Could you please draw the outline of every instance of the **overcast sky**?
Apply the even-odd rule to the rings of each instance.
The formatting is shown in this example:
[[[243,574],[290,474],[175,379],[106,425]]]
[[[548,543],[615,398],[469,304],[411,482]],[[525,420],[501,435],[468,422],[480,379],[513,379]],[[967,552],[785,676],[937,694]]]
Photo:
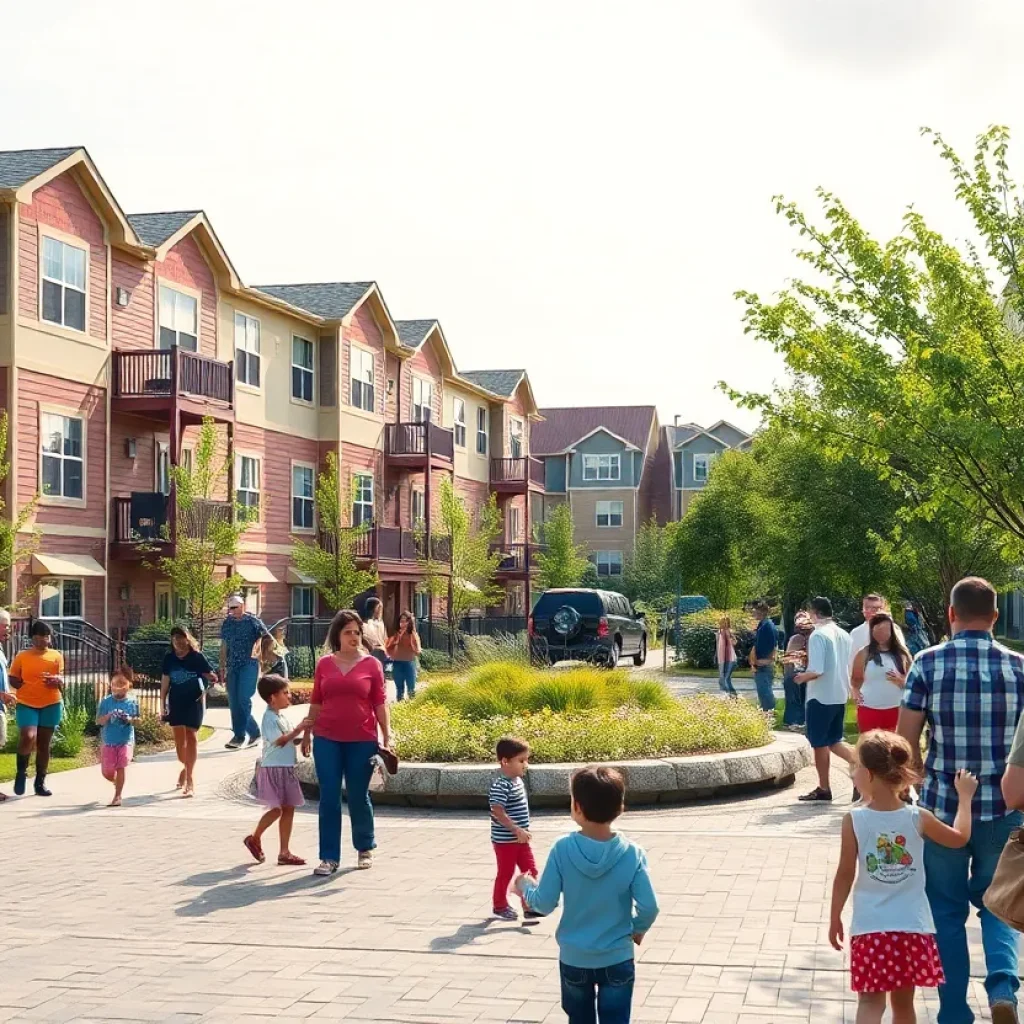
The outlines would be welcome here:
[[[0,149],[85,144],[127,212],[203,207],[246,283],[375,279],[395,318],[439,318],[461,369],[527,367],[541,406],[655,402],[663,419],[753,421],[714,389],[722,377],[737,387],[765,389],[782,370],[771,351],[743,336],[735,289],[776,290],[793,270],[794,240],[771,207],[773,193],[809,202],[818,183],[836,191],[875,232],[892,234],[911,200],[941,228],[957,231],[948,178],[918,128],[930,124],[964,149],[992,122],[1009,123],[1024,146],[1021,5],[930,0],[764,0],[482,3],[478,0],[228,2],[181,0],[170,6],[111,0],[49,0],[44,17],[5,17]]]

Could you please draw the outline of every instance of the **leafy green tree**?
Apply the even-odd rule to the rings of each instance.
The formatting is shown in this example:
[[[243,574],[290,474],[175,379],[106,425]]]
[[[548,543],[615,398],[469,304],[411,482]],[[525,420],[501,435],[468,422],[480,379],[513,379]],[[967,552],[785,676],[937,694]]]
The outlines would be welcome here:
[[[596,565],[589,559],[581,575],[577,586],[592,589],[600,589],[602,585],[601,579],[598,575]]]
[[[584,575],[591,563],[587,559],[584,546],[575,544],[574,522],[571,510],[565,502],[555,507],[548,516],[543,527],[545,549],[537,554],[538,573],[537,580],[539,591],[554,588],[579,586]]]
[[[669,580],[668,545],[665,529],[653,518],[642,524],[637,532],[633,552],[626,560],[623,570],[623,591],[634,603],[642,602],[646,610],[663,610],[672,604],[673,590]]]
[[[7,595],[11,568],[28,560],[39,547],[40,535],[38,529],[28,529],[28,525],[34,518],[40,497],[38,492],[9,518],[4,516],[6,505],[2,495],[2,488],[10,473],[10,464],[8,458],[9,422],[8,414],[5,410],[0,413],[0,594]]]
[[[318,533],[309,541],[296,540],[293,545],[292,559],[298,571],[312,579],[318,592],[331,609],[350,608],[356,596],[377,585],[378,577],[375,569],[359,569],[355,556],[359,537],[369,529],[368,523],[358,527],[346,527],[345,521],[350,495],[341,486],[337,454],[331,450],[326,457],[325,466],[318,476],[316,487],[316,514]]]

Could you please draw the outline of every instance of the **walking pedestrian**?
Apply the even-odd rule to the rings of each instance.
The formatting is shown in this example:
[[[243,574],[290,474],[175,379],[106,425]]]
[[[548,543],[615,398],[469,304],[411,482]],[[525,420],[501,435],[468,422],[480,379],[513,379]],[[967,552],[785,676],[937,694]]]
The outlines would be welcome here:
[[[888,612],[879,612],[870,619],[870,639],[867,646],[855,654],[851,676],[851,694],[857,706],[858,731],[862,734],[877,728],[895,732],[907,673],[912,660],[892,617]]]
[[[783,720],[783,727],[792,731],[800,731],[805,727],[806,717],[806,683],[796,683],[795,675],[807,668],[807,641],[814,627],[810,616],[802,610],[796,614],[794,621],[795,631],[788,641],[783,661],[784,665],[784,676],[783,681],[785,698]]]
[[[908,675],[897,727],[919,759],[924,725],[930,726],[919,804],[949,825],[955,818],[958,801],[955,785],[957,770],[965,766],[978,777],[979,787],[972,805],[973,830],[969,843],[958,851],[927,843],[924,854],[928,897],[936,928],[936,936],[947,983],[939,989],[941,1024],[968,1024],[976,1018],[966,1002],[971,970],[966,927],[972,903],[979,912],[986,967],[985,985],[994,1024],[1017,1024],[1018,934],[984,907],[983,899],[1010,833],[1024,822],[1024,815],[1007,807],[1000,786],[1024,701],[1024,657],[996,642],[991,632],[998,616],[996,590],[984,579],[968,576],[953,587],[949,611],[951,639],[919,653]]]
[[[7,657],[4,647],[9,639],[11,619],[9,612],[4,609],[0,609],[0,750],[3,750],[7,742],[7,710],[16,706],[17,700],[9,685],[9,671]],[[8,798],[6,794],[0,792],[0,804]]]
[[[101,773],[106,780],[114,785],[114,795],[109,807],[121,807],[126,768],[132,760],[135,741],[135,726],[141,717],[138,702],[131,698],[131,680],[128,670],[117,670],[110,680],[110,692],[99,702],[95,721],[101,728]]]
[[[220,664],[221,678],[225,679],[233,734],[225,748],[235,750],[245,745],[254,746],[260,739],[259,728],[252,715],[252,703],[260,673],[258,644],[263,636],[269,635],[268,629],[257,616],[246,611],[243,596],[235,594],[227,599],[227,615],[221,627]]]
[[[415,697],[418,657],[421,651],[420,639],[416,630],[415,619],[411,611],[403,611],[399,618],[397,634],[387,640],[386,651],[392,662],[393,678],[395,683],[397,700],[401,702],[406,694],[410,700]]]
[[[732,698],[738,695],[732,683],[732,676],[736,666],[737,658],[731,626],[731,619],[727,616],[723,616],[719,621],[716,642],[716,660],[719,672],[719,685],[721,690]]]
[[[849,635],[834,622],[831,602],[825,597],[815,597],[810,604],[810,613],[814,628],[808,639],[808,653],[807,668],[793,677],[797,684],[807,684],[806,721],[806,736],[813,750],[818,779],[817,788],[799,798],[803,802],[830,802],[832,798],[830,777],[831,757],[833,753],[852,766],[855,760],[854,751],[844,740],[845,712],[850,690],[849,671]],[[854,788],[854,802],[860,797]]]
[[[536,877],[537,869],[532,847],[531,821],[528,798],[523,779],[528,769],[530,749],[526,742],[515,737],[507,736],[500,739],[495,747],[500,771],[490,783],[488,800],[490,811],[490,837],[496,860],[496,873],[492,896],[492,912],[495,917],[507,921],[518,921],[518,915],[508,902],[509,888],[518,869],[521,874]],[[531,913],[524,900],[523,905],[525,917],[539,917],[538,913]]]
[[[365,607],[366,618],[363,623],[363,629],[364,645],[371,655],[377,659],[383,668],[388,664],[388,657],[386,649],[387,641],[387,633],[383,618],[383,605],[380,599],[376,597],[370,597],[367,601]]]
[[[769,616],[769,607],[766,602],[760,602],[754,607],[753,614],[758,623],[755,636],[755,642],[751,657],[751,664],[754,670],[755,684],[760,708],[766,712],[774,712],[776,704],[773,688],[775,659],[778,646],[778,633],[775,624]]]

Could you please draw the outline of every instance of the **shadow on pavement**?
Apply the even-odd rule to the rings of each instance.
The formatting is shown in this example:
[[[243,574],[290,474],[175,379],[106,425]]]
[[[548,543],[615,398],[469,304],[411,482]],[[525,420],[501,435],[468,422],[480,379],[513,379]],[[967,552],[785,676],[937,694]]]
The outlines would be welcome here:
[[[486,935],[492,935],[504,933],[523,932],[529,933],[531,925],[537,923],[532,921],[515,924],[505,924],[493,917],[487,917],[477,923],[469,923],[461,925],[453,934],[445,936],[437,936],[430,941],[429,948],[431,952],[441,952],[453,950],[473,943],[478,939]]]
[[[260,902],[282,898],[297,894],[307,894],[324,897],[330,894],[331,881],[356,869],[352,867],[340,869],[334,876],[323,878],[313,876],[308,868],[302,868],[302,875],[292,876],[276,884],[267,884],[249,879],[249,872],[269,865],[254,865],[208,873],[213,879],[237,877],[236,870],[246,877],[230,884],[213,884],[188,902],[177,907],[174,913],[180,917],[203,917],[219,911],[244,908]],[[182,881],[181,885],[203,885],[203,875],[194,875]]]

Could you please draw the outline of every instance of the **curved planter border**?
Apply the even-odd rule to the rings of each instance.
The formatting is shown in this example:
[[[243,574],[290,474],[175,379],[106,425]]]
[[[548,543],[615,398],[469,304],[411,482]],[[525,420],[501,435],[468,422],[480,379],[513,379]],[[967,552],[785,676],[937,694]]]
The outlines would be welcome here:
[[[753,788],[791,785],[798,770],[812,763],[812,751],[803,736],[779,732],[769,746],[727,753],[647,760],[606,762],[624,772],[630,806],[679,802],[726,795]],[[402,764],[396,776],[387,778],[385,789],[373,793],[373,803],[406,806],[437,806],[457,808],[486,808],[488,791],[495,772],[494,764],[407,763]],[[531,766],[525,778],[531,806],[564,806],[568,798],[570,775],[580,764],[554,764]],[[312,759],[300,761],[297,769],[305,791],[314,797],[318,795],[318,784]]]

